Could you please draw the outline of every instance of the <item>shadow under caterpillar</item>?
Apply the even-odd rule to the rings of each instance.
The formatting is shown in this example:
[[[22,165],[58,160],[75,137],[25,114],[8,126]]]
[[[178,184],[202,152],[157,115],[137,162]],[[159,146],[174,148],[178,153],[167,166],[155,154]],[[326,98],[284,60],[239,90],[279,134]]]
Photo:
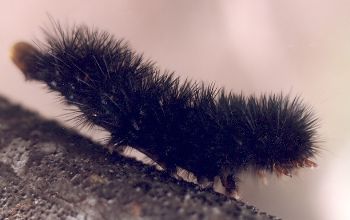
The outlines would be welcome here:
[[[51,91],[55,91],[65,98],[65,103],[78,107],[82,118],[87,123],[91,123],[102,127],[111,133],[109,144],[115,150],[122,150],[128,145],[145,154],[171,174],[176,174],[178,169],[184,169],[194,174],[200,183],[207,181],[212,183],[215,177],[219,177],[228,195],[237,189],[237,174],[243,170],[251,168],[258,172],[262,171],[290,176],[293,170],[302,167],[312,167],[317,166],[312,160],[318,150],[316,136],[317,120],[307,106],[303,104],[299,97],[292,98],[278,94],[245,97],[241,94],[234,94],[223,89],[193,81],[182,81],[172,73],[163,72],[150,61],[146,61],[121,40],[116,40],[108,33],[90,29],[85,26],[79,26],[69,29],[64,29],[58,24],[54,24],[53,31],[45,31],[46,40],[38,47],[22,42],[15,44],[12,51],[12,59],[28,80],[36,80],[45,83]]]

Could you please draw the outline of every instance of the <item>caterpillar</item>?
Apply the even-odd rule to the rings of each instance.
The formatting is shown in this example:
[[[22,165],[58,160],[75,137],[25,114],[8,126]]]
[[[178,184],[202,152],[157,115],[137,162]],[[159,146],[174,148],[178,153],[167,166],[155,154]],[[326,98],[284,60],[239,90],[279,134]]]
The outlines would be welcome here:
[[[207,182],[212,183],[216,177],[221,180],[227,194],[231,195],[237,188],[238,179],[237,174],[249,168],[257,171],[290,176],[295,169],[305,167],[315,167],[313,160],[318,151],[316,133],[318,121],[309,107],[305,105],[299,96],[293,98],[281,94],[246,95],[228,92],[223,88],[216,88],[213,84],[207,85],[201,81],[182,80],[172,72],[161,71],[154,62],[145,59],[134,51],[122,40],[117,40],[109,33],[90,28],[84,25],[66,29],[55,23],[53,31],[44,30],[45,40],[36,46],[25,42],[18,42],[13,46],[11,56],[14,63],[23,73],[26,79],[44,82],[50,91],[54,91],[64,98],[66,104],[76,106],[79,110],[81,119],[86,123],[97,125],[111,132],[108,144],[116,151],[123,150],[127,145],[138,150],[149,157],[171,174],[176,174],[178,169],[183,169],[194,174],[199,183]]]

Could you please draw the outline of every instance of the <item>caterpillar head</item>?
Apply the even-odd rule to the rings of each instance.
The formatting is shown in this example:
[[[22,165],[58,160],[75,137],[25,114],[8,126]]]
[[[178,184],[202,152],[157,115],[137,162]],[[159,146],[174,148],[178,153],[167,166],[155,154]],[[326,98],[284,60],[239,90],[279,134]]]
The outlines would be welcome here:
[[[315,136],[317,126],[315,117],[312,115],[310,110],[302,104],[299,98],[290,99],[281,95],[270,95],[272,96],[251,97],[247,99],[244,114],[245,119],[243,124],[245,132],[244,133],[243,144],[248,152],[247,162],[255,169],[259,172],[264,171],[272,172],[278,175],[285,174],[283,175],[291,176],[292,171],[297,168],[304,167],[315,167],[316,163],[310,161],[317,151]]]
[[[31,73],[36,72],[34,69],[35,68],[33,64],[35,64],[36,59],[36,55],[40,52],[32,45],[26,42],[19,42],[15,44],[11,47],[10,53],[10,57],[15,65],[21,70],[26,78],[26,79],[30,79],[32,78]]]

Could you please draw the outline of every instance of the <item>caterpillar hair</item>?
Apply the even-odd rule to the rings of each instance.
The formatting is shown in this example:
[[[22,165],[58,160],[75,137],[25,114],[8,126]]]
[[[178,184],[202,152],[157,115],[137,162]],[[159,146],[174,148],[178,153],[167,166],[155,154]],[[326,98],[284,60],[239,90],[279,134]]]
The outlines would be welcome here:
[[[316,136],[317,120],[309,107],[303,104],[299,97],[293,98],[279,94],[257,96],[253,95],[246,97],[241,94],[236,94],[199,82],[179,79],[174,73],[163,72],[150,61],[144,61],[143,56],[136,53],[122,40],[117,40],[108,33],[90,29],[84,25],[65,29],[56,23],[52,31],[45,30],[45,41],[37,46],[22,42],[15,44],[12,51],[12,59],[28,80],[36,80],[45,83],[51,91],[55,91],[65,98],[66,104],[77,106],[84,121],[100,126],[110,132],[109,146],[117,151],[129,146],[145,154],[170,173],[174,175],[179,168],[194,173],[200,183],[206,181],[213,182],[215,177],[219,177],[228,195],[237,189],[237,174],[243,170],[251,168],[258,172],[267,172],[290,176],[296,168],[317,166],[313,159],[318,150]]]

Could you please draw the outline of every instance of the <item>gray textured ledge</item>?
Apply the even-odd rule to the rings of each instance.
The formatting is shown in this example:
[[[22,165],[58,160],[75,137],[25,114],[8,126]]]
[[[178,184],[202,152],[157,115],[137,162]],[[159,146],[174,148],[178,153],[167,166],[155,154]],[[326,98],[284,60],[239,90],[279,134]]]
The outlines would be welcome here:
[[[141,163],[118,155],[111,155],[104,151],[102,147],[68,129],[62,127],[55,122],[41,119],[37,114],[30,112],[10,103],[0,96],[0,219],[177,219],[221,219],[278,219],[260,212],[254,207],[248,206],[241,202],[227,198],[210,190],[202,190],[192,184],[177,180],[167,175]]]

